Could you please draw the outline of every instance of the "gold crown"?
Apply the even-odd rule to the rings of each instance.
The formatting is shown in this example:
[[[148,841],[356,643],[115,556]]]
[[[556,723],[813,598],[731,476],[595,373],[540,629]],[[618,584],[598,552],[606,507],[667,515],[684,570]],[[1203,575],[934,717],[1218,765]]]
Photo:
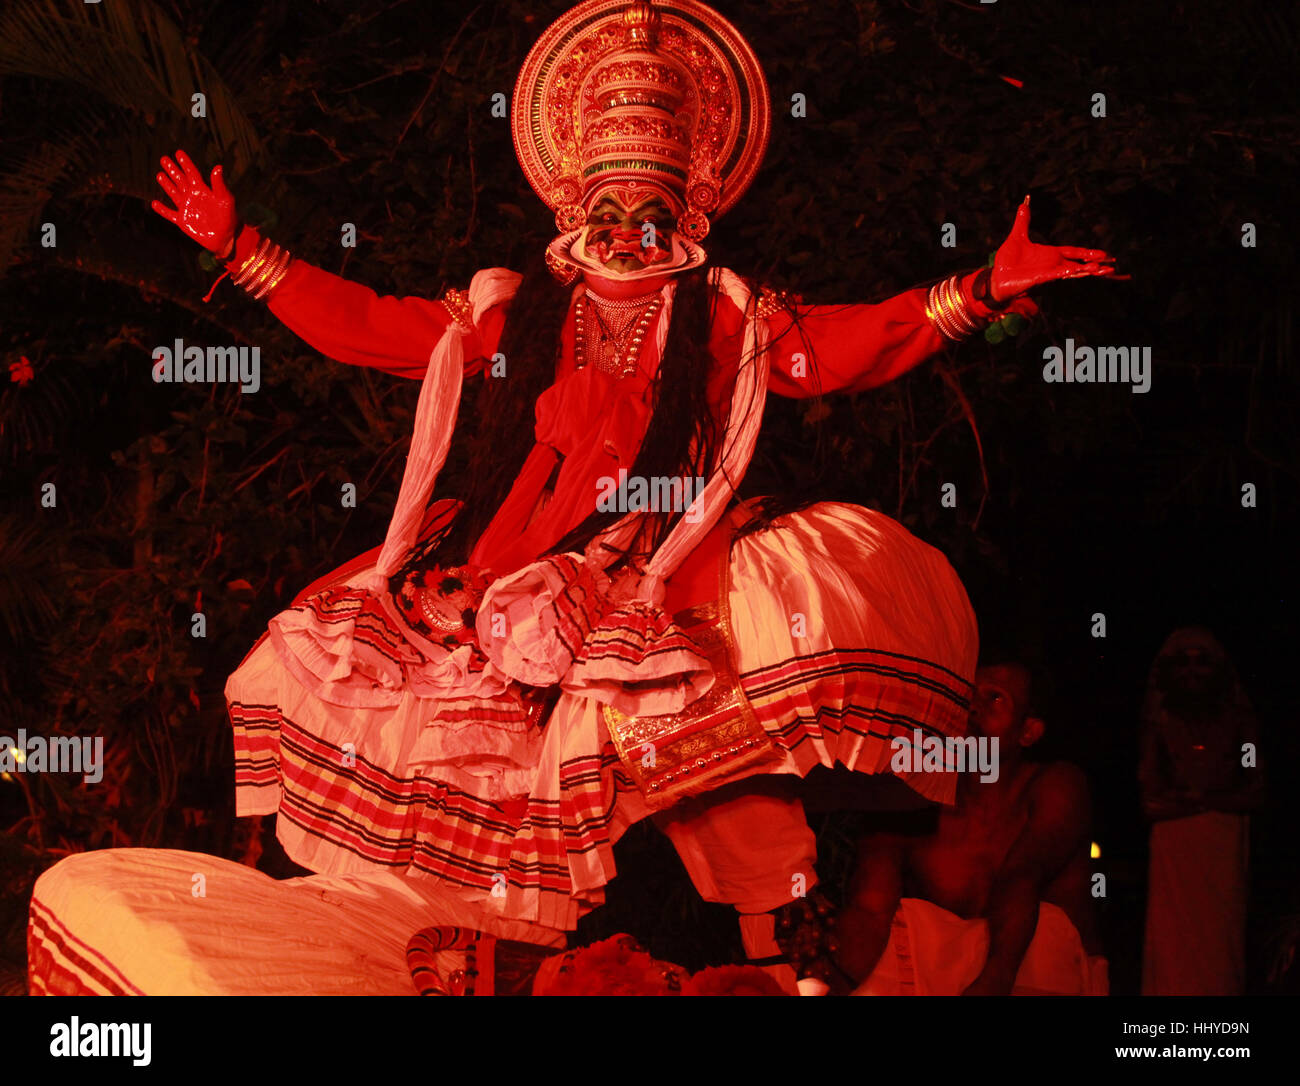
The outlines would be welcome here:
[[[749,46],[726,20],[697,0],[585,0],[552,25],[529,54],[516,86],[512,122],[516,151],[532,186],[555,211],[557,227],[564,233],[581,225],[593,200],[610,184],[652,186],[669,200],[682,233],[696,241],[708,234],[710,214],[720,214],[735,203],[759,166],[769,135],[770,111],[765,80]]]
[[[678,60],[657,50],[661,18],[648,2],[632,3],[623,16],[624,47],[607,55],[594,66],[589,77],[590,95],[595,107],[586,116],[580,155],[584,205],[589,209],[595,192],[613,182],[656,183],[674,197],[675,213],[684,210],[684,197],[690,160],[692,118],[697,106],[688,72]]]

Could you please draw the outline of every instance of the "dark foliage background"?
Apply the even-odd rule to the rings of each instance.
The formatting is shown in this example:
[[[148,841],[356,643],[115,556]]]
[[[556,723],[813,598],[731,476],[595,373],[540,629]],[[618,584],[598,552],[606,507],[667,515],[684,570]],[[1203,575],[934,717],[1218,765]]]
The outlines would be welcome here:
[[[1254,0],[1146,4],[831,0],[719,4],[763,58],[777,110],[771,152],[751,193],[708,239],[713,259],[821,301],[870,301],[985,261],[1029,192],[1036,239],[1114,251],[1133,281],[1066,283],[1039,291],[1044,318],[1011,343],[973,341],[871,395],[773,403],[747,490],[790,483],[885,510],[950,555],[975,601],[985,645],[1026,655],[1045,672],[1056,747],[1093,774],[1115,990],[1135,987],[1146,839],[1136,808],[1134,725],[1147,665],[1165,634],[1187,620],[1211,624],[1235,655],[1262,717],[1273,801],[1255,821],[1254,986],[1295,940],[1295,568],[1297,478],[1294,229],[1300,23],[1293,7]],[[215,275],[183,236],[148,210],[158,156],[184,146],[205,170],[221,160],[244,213],[302,257],[386,292],[435,296],[487,265],[515,266],[552,235],[549,216],[524,183],[490,96],[506,93],[530,44],[566,2],[104,0],[100,5],[10,0],[0,15],[0,351],[8,368],[29,359],[34,379],[0,384],[0,682],[3,730],[104,736],[109,765],[98,787],[47,774],[0,779],[0,956],[20,970],[27,895],[34,875],[67,852],[121,845],[188,847],[276,866],[270,829],[235,823],[222,685],[269,620],[308,582],[381,541],[403,466],[418,385],[322,359],[228,285],[200,302]],[[697,902],[665,841],[641,825],[620,846],[621,877],[582,935],[633,929],[662,954],[695,966],[734,950],[732,918]],[[188,343],[260,345],[261,392],[151,382],[150,352],[180,336]],[[1153,388],[1045,385],[1040,376],[1044,346],[1074,341],[1153,347]],[[854,822],[830,817],[820,825],[829,879],[843,874]],[[459,443],[441,486],[456,494],[465,458]],[[207,614],[207,639],[190,637],[189,615]],[[342,483],[357,483],[357,509],[340,508]],[[957,249],[939,247],[943,222],[957,224]],[[1107,118],[1089,116],[1091,94],[1107,94]],[[193,91],[208,95],[207,118],[190,116]],[[1107,638],[1089,636],[1094,611],[1107,614]],[[358,248],[340,248],[340,227],[356,224]],[[1241,223],[1256,223],[1258,247],[1241,247]],[[940,506],[944,482],[957,484],[958,508]],[[790,117],[792,94],[807,95],[808,117]],[[40,507],[42,484],[57,485],[57,508]],[[57,248],[40,246],[43,222],[57,225]],[[1258,487],[1258,508],[1241,507],[1244,482]]]

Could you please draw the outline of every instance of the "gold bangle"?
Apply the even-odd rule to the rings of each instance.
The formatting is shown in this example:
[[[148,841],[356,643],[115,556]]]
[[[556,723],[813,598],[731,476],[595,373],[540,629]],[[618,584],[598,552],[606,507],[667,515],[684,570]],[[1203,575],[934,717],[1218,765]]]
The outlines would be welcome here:
[[[978,330],[978,325],[970,316],[964,295],[960,290],[958,276],[953,276],[944,281],[940,291],[945,294],[950,307],[954,323],[968,335]]]
[[[259,267],[256,272],[245,285],[245,288],[252,298],[256,300],[260,298],[260,292],[275,264],[275,256],[269,256]]]
[[[268,239],[262,239],[256,250],[245,261],[238,271],[232,275],[232,282],[244,290],[256,301],[266,300],[282,281],[292,261],[292,256],[288,251]]]
[[[954,275],[932,286],[928,294],[925,312],[928,320],[944,337],[955,342],[961,341],[980,329],[979,323],[974,317],[959,285],[959,277]]]
[[[965,338],[951,322],[945,305],[941,297],[938,283],[930,288],[925,309],[927,318],[940,334],[945,338],[954,341],[958,341]]]
[[[249,277],[260,265],[271,243],[268,239],[263,239],[255,251],[248,257],[240,268],[232,277],[232,282],[242,287]]]
[[[292,258],[288,251],[284,251],[284,256],[282,264],[277,272],[273,275],[268,283],[263,295],[263,299],[268,299],[277,288],[285,276],[292,262]]]
[[[959,305],[962,313],[969,325],[972,333],[980,330],[981,324],[972,307],[972,300],[963,289],[961,277],[955,275],[951,280],[953,294]]]
[[[933,296],[934,292],[932,287],[928,295],[924,310],[927,321],[946,339],[950,338],[941,324],[938,314],[933,305]]]
[[[254,300],[264,300],[282,277],[287,268],[291,258],[287,251],[279,250],[276,259],[268,262],[263,272],[258,278],[258,284],[256,288],[251,288],[250,293]]]
[[[942,284],[935,284],[931,292],[931,298],[936,314],[936,322],[946,337],[950,339],[962,339],[958,330],[952,321],[950,307],[942,291]]]

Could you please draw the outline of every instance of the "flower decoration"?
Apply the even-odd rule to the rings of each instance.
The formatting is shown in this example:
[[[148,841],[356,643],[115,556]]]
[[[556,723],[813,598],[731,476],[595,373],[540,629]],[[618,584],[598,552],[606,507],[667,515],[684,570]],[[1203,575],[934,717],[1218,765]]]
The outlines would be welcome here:
[[[33,364],[26,356],[22,356],[18,362],[9,363],[10,380],[24,387],[34,379],[34,371]]]

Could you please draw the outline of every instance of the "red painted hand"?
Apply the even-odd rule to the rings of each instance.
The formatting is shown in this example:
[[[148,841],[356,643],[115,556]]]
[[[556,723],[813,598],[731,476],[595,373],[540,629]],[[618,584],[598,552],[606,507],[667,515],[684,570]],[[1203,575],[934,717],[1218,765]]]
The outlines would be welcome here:
[[[166,196],[176,205],[174,210],[155,199],[150,205],[156,213],[176,225],[185,233],[211,252],[225,257],[233,245],[239,224],[234,198],[224,183],[221,165],[212,170],[210,188],[184,151],[178,149],[175,161],[165,155],[161,160],[163,171],[156,178]]]
[[[1114,266],[1114,257],[1101,250],[1067,246],[1052,246],[1033,243],[1028,236],[1030,218],[1029,199],[1027,195],[1019,208],[1010,235],[996,252],[990,287],[994,300],[1001,302],[1015,297],[1041,284],[1060,279],[1096,276],[1118,279],[1129,279],[1128,275],[1117,275]]]

